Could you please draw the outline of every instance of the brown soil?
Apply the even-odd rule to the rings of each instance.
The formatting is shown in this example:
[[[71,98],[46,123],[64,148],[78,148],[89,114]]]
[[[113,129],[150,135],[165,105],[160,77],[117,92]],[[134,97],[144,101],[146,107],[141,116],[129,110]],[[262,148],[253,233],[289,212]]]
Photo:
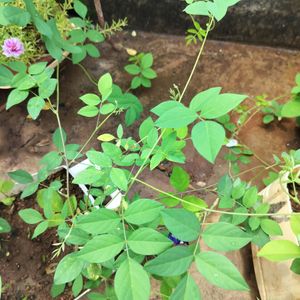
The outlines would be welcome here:
[[[0,206],[1,216],[9,222],[12,228],[12,232],[8,234],[0,236],[0,263],[2,280],[5,284],[3,288],[3,299],[52,299],[50,295],[50,291],[53,281],[53,274],[56,266],[61,257],[58,259],[51,259],[54,248],[53,244],[58,242],[55,229],[48,230],[38,238],[31,240],[32,233],[35,227],[24,223],[17,213],[22,209],[31,208],[39,210],[36,200],[36,193],[30,197],[22,200],[17,196],[13,206],[10,207]],[[64,183],[66,178],[64,170],[51,176],[44,182],[47,184],[54,180],[59,179]],[[72,184],[70,193],[76,195],[77,199],[82,198],[82,191]],[[72,295],[64,294],[60,299],[72,299]]]
[[[48,231],[40,237],[31,240],[34,227],[24,223],[18,215],[18,211],[25,208],[33,208],[36,206],[34,196],[30,199],[22,200],[17,199],[12,207],[8,207],[0,206],[1,214],[11,225],[12,233],[0,236],[0,260],[2,281],[4,284],[2,294],[3,299],[13,299],[17,300],[22,299],[51,299],[50,294],[53,278],[53,272],[58,260],[51,260],[51,254],[54,249],[52,244],[58,241],[54,230]],[[71,299],[71,296],[66,295],[60,299]]]
[[[293,199],[290,199],[291,207],[292,205],[292,210],[295,212],[300,212],[300,203],[295,202]],[[294,196],[294,192],[292,184],[288,184],[288,189],[290,194]],[[298,194],[298,198],[299,198],[300,192],[300,185],[296,184],[296,189]]]

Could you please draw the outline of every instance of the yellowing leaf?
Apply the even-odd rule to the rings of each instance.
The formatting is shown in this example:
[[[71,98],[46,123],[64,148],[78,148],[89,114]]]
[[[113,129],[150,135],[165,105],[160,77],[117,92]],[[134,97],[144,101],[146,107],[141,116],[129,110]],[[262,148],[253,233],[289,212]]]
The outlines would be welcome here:
[[[108,142],[113,140],[116,139],[113,135],[109,134],[103,134],[99,136],[98,137],[97,139],[104,142]]]
[[[126,50],[128,54],[128,55],[133,56],[137,55],[137,51],[134,49],[130,48],[126,48]]]
[[[50,110],[51,108],[51,106],[49,102],[46,102],[43,108],[43,110]]]

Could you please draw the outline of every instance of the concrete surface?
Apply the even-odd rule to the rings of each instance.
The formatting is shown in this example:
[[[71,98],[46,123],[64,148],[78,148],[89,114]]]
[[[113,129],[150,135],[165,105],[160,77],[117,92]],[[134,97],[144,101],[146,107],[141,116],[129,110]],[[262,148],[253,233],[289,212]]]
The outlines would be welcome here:
[[[224,92],[246,93],[251,97],[264,93],[274,97],[288,92],[293,84],[295,75],[300,69],[300,52],[213,41],[209,41],[200,64],[197,68],[189,90],[183,102],[188,103],[193,95],[199,91],[215,86],[222,86]],[[26,105],[23,104],[0,114],[0,177],[5,176],[7,171],[22,168],[32,172],[36,171],[39,158],[52,148],[51,143],[51,134],[56,128],[55,118],[48,112],[43,112],[39,120],[34,122],[26,118]],[[143,89],[137,93],[145,108],[143,118],[148,115],[149,109],[169,97],[169,89],[175,82],[181,89],[186,82],[197,52],[197,47],[186,48],[183,37],[153,34],[138,32],[137,38],[133,38],[129,33],[122,34],[114,41],[126,47],[134,48],[140,51],[153,51],[155,62],[154,67],[157,71],[158,77],[153,84],[153,88],[149,90]],[[77,66],[66,63],[61,73],[61,99],[62,103],[61,112],[63,126],[68,134],[68,142],[73,143],[83,143],[96,124],[94,119],[88,120],[75,114],[82,105],[78,98],[82,94],[89,92],[96,92],[95,88],[87,79]],[[262,125],[261,116],[257,116],[242,131],[240,137],[242,141],[250,147],[261,157],[268,162],[272,162],[272,154],[278,154],[292,147],[299,148],[299,133],[293,121],[287,121],[267,126]],[[250,250],[246,249],[228,254],[241,271],[253,289],[250,293],[228,292],[211,286],[201,277],[197,275],[197,281],[201,287],[204,300],[221,300],[237,299],[241,300],[256,299],[257,294],[255,284]],[[102,58],[98,59],[87,59],[84,63],[88,70],[97,78],[107,71],[111,72],[115,82],[125,88],[129,87],[130,79],[122,69],[127,62],[127,55],[125,51],[115,52],[108,43],[101,47]],[[226,164],[222,159],[224,152],[220,155],[215,166],[203,160],[188,144],[186,169],[191,173],[193,185],[200,181],[210,184],[214,182],[226,172]],[[168,177],[163,173],[156,170],[151,175],[146,173],[141,176],[152,184],[163,189],[167,187]],[[101,133],[110,131],[114,132],[117,126],[123,117],[116,117],[105,126]],[[144,196],[158,197],[156,193],[137,185],[134,191],[139,191]],[[126,129],[126,134],[136,134],[136,126]],[[100,144],[96,141],[91,144],[97,149]],[[5,92],[1,92],[1,103],[6,96]],[[245,179],[250,179],[256,173],[249,174]],[[251,165],[259,164],[255,159]]]
[[[230,41],[235,41],[265,45],[287,47],[300,48],[300,1],[296,0],[241,0],[239,3],[230,9],[227,15],[217,26],[213,33],[213,37],[221,40]],[[182,34],[192,25],[188,16],[182,12],[185,6],[185,1],[173,0],[161,0],[157,1],[149,0],[101,0],[104,12],[107,20],[128,17],[130,28],[135,29],[161,33]],[[96,21],[93,0],[87,0],[90,6],[91,14]]]

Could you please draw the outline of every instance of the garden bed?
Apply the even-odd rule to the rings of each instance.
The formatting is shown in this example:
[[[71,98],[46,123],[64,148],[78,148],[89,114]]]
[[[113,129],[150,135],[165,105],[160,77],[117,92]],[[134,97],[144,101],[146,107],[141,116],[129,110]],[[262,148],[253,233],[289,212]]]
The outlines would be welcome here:
[[[238,45],[228,43],[210,42],[206,51],[206,62],[198,69],[192,84],[192,91],[200,90],[209,86],[224,86],[227,91],[240,90],[246,90],[254,96],[258,93],[267,92],[275,96],[282,93],[292,84],[294,75],[299,66],[299,53],[293,52]],[[42,114],[41,123],[34,123],[24,118],[25,106],[21,106],[9,112],[5,112],[0,115],[1,124],[8,124],[0,130],[2,137],[0,171],[3,175],[7,170],[22,168],[35,172],[36,167],[34,163],[50,148],[50,136],[56,127],[55,122],[50,114]],[[145,107],[146,112],[163,98],[168,98],[168,89],[174,82],[183,84],[188,72],[186,55],[190,57],[194,56],[196,50],[193,46],[187,51],[181,37],[172,37],[138,33],[140,39],[136,40],[126,32],[118,42],[129,47],[144,50],[146,42],[149,48],[157,59],[155,63],[160,79],[154,82],[154,88],[150,91],[140,91],[139,95]],[[31,272],[35,282],[34,292],[37,298],[47,299],[45,289],[51,285],[51,276],[44,276],[47,266],[53,262],[48,261],[44,263],[39,256],[45,254],[50,259],[51,244],[56,238],[50,234],[41,237],[39,241],[31,241],[28,237],[27,225],[22,225],[16,213],[24,205],[29,208],[32,203],[30,199],[23,202],[16,201],[16,208],[11,214],[5,209],[5,216],[18,231],[12,233],[9,245],[13,244],[22,254],[24,249],[37,254],[32,263],[26,265],[27,261],[22,259],[20,263],[22,271],[26,266]],[[266,160],[271,160],[270,153],[279,153],[289,147],[298,148],[298,133],[291,121],[265,126],[261,125],[261,117],[256,117],[241,134],[244,143],[253,145],[257,153]],[[94,90],[75,66],[68,65],[61,80],[65,82],[62,98],[62,112],[64,127],[69,130],[69,137],[72,142],[82,142],[87,132],[92,131],[94,123],[78,116],[74,117],[80,106],[78,95]],[[227,166],[222,159],[223,153],[214,166],[200,158],[197,154],[192,153],[190,144],[186,150],[187,158],[186,170],[192,177],[194,186],[208,185],[218,177],[223,174]],[[113,72],[114,79],[123,86],[128,86],[128,81],[121,68],[126,64],[127,57],[126,53],[111,52],[110,46],[105,45],[102,59],[96,62],[87,60],[86,66],[96,76],[110,70],[122,70]],[[250,293],[228,292],[225,296],[223,291],[209,286],[209,288],[202,287],[206,299],[230,299],[230,297],[241,299],[255,299],[255,289]],[[154,186],[162,187],[168,180],[168,176],[160,171],[155,171],[144,175],[148,182],[152,182]],[[242,255],[235,255],[232,259],[248,280],[253,276],[249,261],[245,261]],[[139,186],[135,189],[140,191],[147,197],[151,194],[155,199],[156,194]],[[116,119],[106,125],[105,129],[115,128]],[[10,266],[18,262],[19,257],[13,257],[9,262]],[[211,64],[216,66],[213,73],[208,71]],[[136,128],[129,128],[128,133],[135,133]],[[20,272],[20,279],[25,274],[14,268],[14,272]],[[43,291],[37,284],[42,280]],[[26,245],[33,248],[22,247],[20,240]],[[17,274],[8,273],[11,279]],[[244,76],[243,83],[237,79]],[[14,248],[5,248],[12,253]],[[9,258],[3,257],[6,263]],[[98,142],[93,145],[98,148]],[[291,62],[287,67],[286,61]],[[37,270],[32,266],[37,265]],[[26,287],[24,283],[24,292]]]
[[[27,225],[19,218],[18,211],[21,209],[35,207],[35,198],[33,197],[24,201],[17,199],[15,203],[12,207],[4,208],[1,204],[1,216],[7,219],[13,228],[12,232],[1,237],[0,262],[3,280],[5,284],[2,289],[2,299],[21,299],[26,296],[29,299],[52,299],[49,295],[53,279],[53,273],[57,260],[51,260],[53,248],[52,244],[57,241],[56,237],[55,230],[50,231],[41,237],[34,240],[30,240],[31,231]],[[72,299],[71,295],[61,299]]]

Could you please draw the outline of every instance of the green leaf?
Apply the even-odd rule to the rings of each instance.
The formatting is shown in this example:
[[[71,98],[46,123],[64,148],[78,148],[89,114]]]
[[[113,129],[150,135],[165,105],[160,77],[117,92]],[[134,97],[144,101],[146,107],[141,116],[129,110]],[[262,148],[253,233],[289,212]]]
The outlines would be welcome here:
[[[87,9],[86,5],[84,5],[81,1],[77,0],[74,0],[74,9],[77,14],[82,18],[84,19],[86,17],[87,13]]]
[[[38,236],[46,231],[48,227],[48,223],[49,225],[48,221],[44,221],[39,224],[38,225],[35,229],[33,234],[32,239],[36,238]]]
[[[255,209],[257,214],[267,214],[269,212],[270,208],[270,204],[268,203],[263,203]]]
[[[141,60],[141,65],[143,69],[145,69],[150,68],[153,64],[153,57],[152,53],[148,53],[144,55]]]
[[[300,116],[300,101],[292,100],[283,105],[281,112],[282,117],[291,118],[297,117]]]
[[[211,99],[218,96],[220,93],[222,88],[220,87],[215,87],[201,92],[196,95],[192,100],[189,107],[190,107],[193,111],[198,112],[200,111],[205,103]]]
[[[15,181],[22,184],[27,184],[33,182],[33,178],[28,172],[18,169],[20,170],[18,170],[11,172],[8,173],[9,177]]]
[[[67,139],[67,135],[63,128],[57,128],[53,134],[52,139],[53,143],[56,147],[58,150],[62,152],[64,148],[63,145],[64,144],[66,143]]]
[[[177,238],[183,241],[192,241],[197,239],[199,235],[200,231],[200,224],[197,218],[194,213],[187,211],[184,209],[172,208],[174,209],[165,209],[161,211],[161,214],[165,225],[172,234]]]
[[[158,254],[162,252],[172,246],[172,242],[165,236],[153,229],[149,228],[139,228],[130,235],[128,239],[128,244],[132,251],[138,254],[147,255],[153,255]]]
[[[207,160],[213,164],[221,148],[224,143],[225,137],[225,131],[223,127],[219,124],[215,122],[211,121],[202,121],[193,127],[191,135],[193,144],[196,149],[199,153],[201,155]]]
[[[158,218],[163,207],[160,203],[153,200],[145,199],[140,199],[130,204],[124,215],[126,221],[132,224],[139,225],[149,223]]]
[[[139,88],[137,87],[141,86],[141,78],[137,76],[133,78],[131,82],[131,88],[134,89]]]
[[[7,110],[16,105],[22,102],[28,97],[29,93],[28,91],[22,91],[15,89],[13,89],[9,94],[7,100],[6,106],[6,110]]]
[[[300,258],[295,258],[297,259],[294,259],[290,268],[292,272],[294,272],[296,274],[300,275]]]
[[[263,257],[271,261],[277,262],[291,259],[300,258],[300,247],[294,243],[288,240],[273,240],[265,245],[258,253],[258,257]]]
[[[150,88],[152,85],[151,80],[146,78],[142,76],[141,78],[141,82],[142,86],[147,87],[145,88]]]
[[[132,75],[138,75],[141,71],[140,67],[135,64],[131,64],[124,67],[124,68],[126,72]]]
[[[48,98],[55,92],[57,83],[57,79],[51,78],[42,82],[39,86],[38,90],[39,96],[45,99]]]
[[[101,101],[99,97],[95,94],[90,93],[86,94],[80,97],[79,99],[83,101],[83,102],[89,106],[95,106],[99,105]]]
[[[273,115],[267,114],[269,115],[265,115],[263,118],[263,122],[264,124],[268,124],[272,122],[272,120],[273,122],[275,118],[274,115]]]
[[[120,140],[123,136],[124,132],[122,124],[119,124],[117,130],[117,135]]]
[[[1,6],[0,9],[0,25],[5,26],[12,25],[16,25],[21,27],[25,27],[30,21],[30,15],[26,10],[13,6]]]
[[[5,194],[6,194],[12,191],[13,187],[14,187],[14,183],[10,180],[1,180],[0,178],[0,192],[4,193]]]
[[[9,233],[11,231],[11,227],[7,221],[3,218],[0,217],[0,233]]]
[[[105,39],[101,32],[100,32],[96,30],[88,30],[86,34],[87,38],[93,42],[99,43],[97,42],[103,42]]]
[[[38,190],[39,184],[38,182],[33,182],[26,186],[26,188],[22,191],[21,195],[21,199],[23,199],[33,194]]]
[[[52,298],[54,298],[58,296],[64,292],[65,288],[65,284],[57,285],[53,284],[51,288],[51,289],[50,293]]]
[[[263,231],[267,234],[271,236],[281,235],[283,234],[281,228],[278,223],[270,219],[261,219],[260,224]]]
[[[234,225],[238,225],[241,224],[247,220],[248,218],[247,214],[249,213],[247,208],[243,207],[237,207],[234,211],[234,213],[245,214],[243,215],[234,215],[233,214],[232,219],[231,223]]]
[[[13,74],[9,69],[2,65],[0,65],[0,86],[10,86],[13,78]]]
[[[150,170],[153,170],[163,161],[165,157],[163,153],[159,152],[155,154],[154,154],[151,159],[150,162]]]
[[[207,3],[207,7],[209,11],[217,20],[218,21],[220,21],[226,14],[228,6],[224,1],[225,0],[214,0],[214,2],[209,2]]]
[[[35,224],[45,220],[44,219],[43,216],[36,210],[29,208],[28,209],[24,209],[19,211],[18,213],[22,220],[28,224]]]
[[[235,200],[242,198],[245,193],[246,186],[245,186],[244,182],[241,181],[240,178],[237,178],[234,182],[231,194],[232,198],[237,199]]]
[[[300,235],[300,215],[293,214],[290,218],[290,225],[292,230],[295,235]]]
[[[183,192],[186,191],[190,183],[190,177],[188,173],[182,168],[178,166],[175,166],[172,171],[172,173],[170,177],[170,182],[173,187],[179,192]]]
[[[48,153],[41,159],[40,164],[41,165],[45,165],[48,171],[53,170],[61,165],[63,159],[62,158],[57,151],[53,151]]]
[[[170,300],[201,300],[201,297],[198,285],[195,282],[192,276],[189,273],[183,277],[176,288],[173,294],[171,295]]]
[[[195,112],[186,107],[182,104],[178,102],[177,106],[166,111],[157,119],[155,123],[158,127],[163,128],[180,128],[188,125],[195,121],[198,116]]]
[[[105,154],[104,153],[92,150],[91,150],[86,153],[86,154],[90,162],[96,165],[97,166],[104,167],[102,168],[108,167],[112,167],[112,161],[110,157]]]
[[[78,276],[81,272],[84,265],[84,261],[81,261],[76,255],[76,253],[72,253],[67,255],[61,260],[57,266],[54,277],[54,282],[57,286],[58,285],[70,282],[77,278]]]
[[[109,260],[113,258],[120,253],[124,245],[124,241],[120,237],[110,234],[106,234],[104,235],[96,236],[91,240],[77,253],[77,257],[87,262],[92,263],[102,263]]]
[[[182,204],[183,208],[189,211],[193,212],[197,212],[203,209],[203,208],[207,208],[208,206],[205,201],[193,195],[187,195],[183,197],[183,200],[186,202],[182,202]]]
[[[94,117],[98,115],[99,114],[99,110],[96,106],[92,106],[88,105],[89,106],[85,106],[80,109],[77,113],[82,116],[92,118],[90,117]]]
[[[180,275],[186,272],[189,268],[193,260],[193,252],[190,248],[186,247],[176,247],[169,249],[161,254],[155,258],[149,261],[145,265],[145,269],[152,274],[160,276],[167,276],[167,277]]]
[[[208,251],[197,254],[196,259],[196,265],[199,272],[212,284],[226,290],[235,290],[248,291],[249,287],[239,272],[236,268],[231,262],[228,258],[220,254]]]
[[[82,52],[77,53],[73,53],[72,56],[72,60],[73,64],[77,64],[79,63],[86,57],[87,53],[87,52],[84,46],[82,46],[80,47],[81,51]]]
[[[260,218],[256,217],[250,217],[248,222],[251,229],[253,231],[257,230],[260,225]]]
[[[40,63],[36,63],[31,65],[30,66],[28,70],[29,74],[34,75],[39,74],[43,72],[47,66],[47,62],[38,62]]]
[[[94,235],[98,234],[102,234],[114,231],[118,226],[119,225],[121,220],[119,216],[113,211],[108,209],[102,208],[95,210],[90,213],[89,214],[80,216],[77,218],[76,227]]]
[[[83,43],[85,41],[86,37],[86,36],[83,30],[79,28],[78,29],[74,29],[70,31],[70,37],[69,41],[72,43],[76,44],[79,43]]]
[[[44,35],[50,39],[53,37],[53,32],[51,28],[48,23],[47,23],[39,16],[38,16],[34,18],[34,23],[40,34]],[[46,46],[47,50],[50,50],[47,48]]]
[[[44,99],[39,96],[38,96],[30,99],[27,104],[27,108],[29,115],[33,118],[31,119],[36,120],[38,117],[41,111],[44,107],[45,106],[45,102]]]
[[[86,43],[85,48],[88,54],[89,55],[94,58],[98,58],[100,55],[100,53],[98,49],[92,44],[87,44]]]
[[[100,109],[100,113],[103,115],[105,115],[109,114],[115,110],[115,105],[111,103],[106,104],[102,105]]]
[[[200,2],[195,2],[187,6],[184,10],[187,14],[194,15],[196,15],[209,16],[209,12],[207,7],[207,3],[202,1],[198,1]]]
[[[90,238],[89,234],[81,229],[77,228],[75,228],[73,227],[70,231],[70,226],[69,228],[66,224],[62,224],[57,230],[59,238],[64,239],[67,241],[65,242],[75,245],[82,245],[87,243],[90,239]]]
[[[258,191],[256,187],[252,187],[247,190],[246,191],[243,197],[243,204],[248,208],[250,208],[254,206],[254,205],[258,200]]]
[[[110,95],[112,92],[112,84],[113,84],[111,75],[108,73],[107,73],[100,77],[100,78],[98,82],[98,89],[100,93],[102,96],[102,100],[106,100]]]
[[[165,101],[156,106],[152,109],[151,108],[151,112],[159,116],[160,116],[165,113],[165,112],[174,108],[182,107],[182,104],[177,101],[169,100],[170,101]]]
[[[202,235],[204,242],[211,248],[220,251],[230,251],[239,249],[245,246],[251,241],[252,237],[240,229],[240,228],[229,223],[219,222],[220,223],[215,223],[207,226]]]
[[[75,280],[73,283],[72,288],[72,292],[74,297],[78,296],[83,287],[83,279],[81,273]]]
[[[155,71],[153,69],[149,68],[148,69],[144,69],[142,72],[142,75],[147,78],[149,79],[153,79],[157,77],[157,75]]]
[[[233,199],[231,199],[232,184],[232,180],[231,179],[228,175],[224,175],[219,181],[217,187],[218,196],[220,197],[220,201],[219,206],[221,208],[232,208],[233,206]]]
[[[113,184],[117,186],[119,188],[124,191],[126,191],[128,187],[128,181],[126,176],[123,170],[121,169],[116,168],[112,168],[110,172],[110,179],[112,180]]]
[[[151,289],[149,277],[141,265],[131,258],[127,258],[121,265],[117,271],[115,277],[115,282],[114,286],[117,297],[120,300],[148,300],[150,297],[150,291]]]
[[[221,94],[208,99],[204,102],[199,107],[201,111],[200,116],[207,119],[214,119],[222,116],[226,114],[236,107],[243,101],[248,97],[244,95],[232,94],[227,93],[229,94]]]

